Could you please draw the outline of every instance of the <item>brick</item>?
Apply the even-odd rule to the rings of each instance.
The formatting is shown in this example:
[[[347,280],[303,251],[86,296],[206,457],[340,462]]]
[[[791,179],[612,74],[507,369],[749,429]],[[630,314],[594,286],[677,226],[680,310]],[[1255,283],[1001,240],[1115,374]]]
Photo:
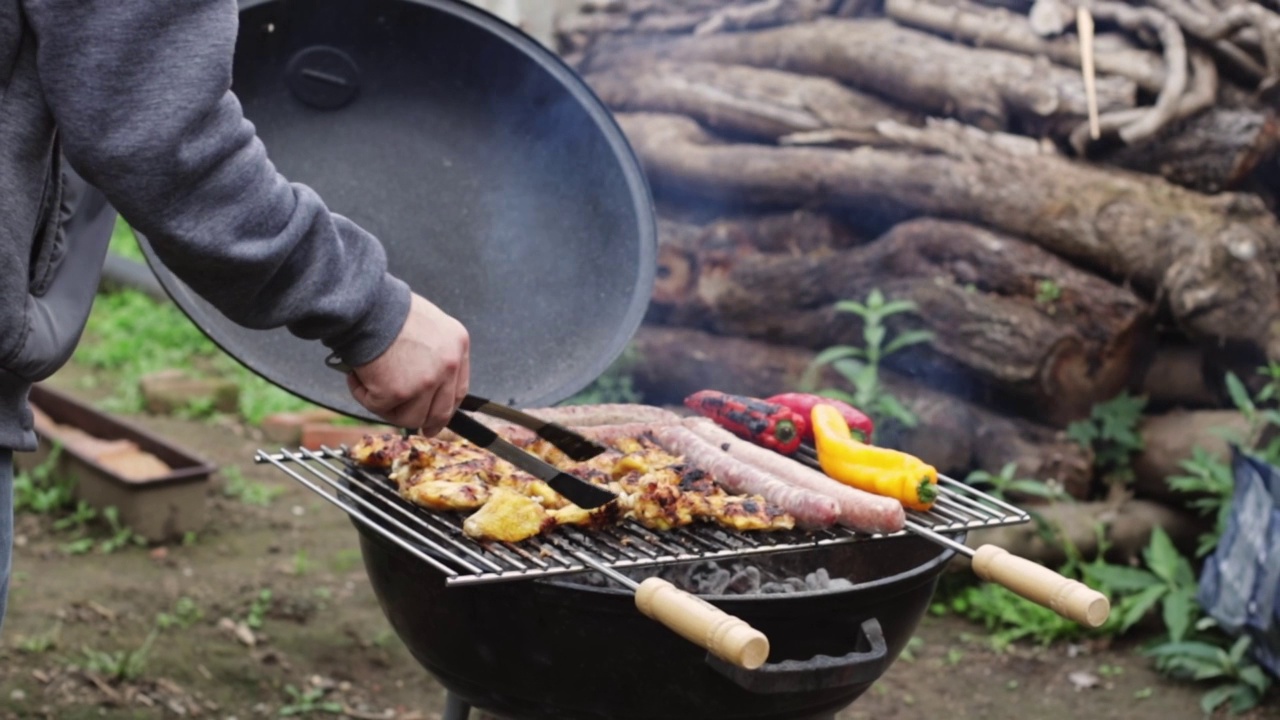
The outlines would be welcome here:
[[[311,423],[303,426],[301,444],[305,448],[319,451],[321,444],[335,449],[343,445],[350,447],[361,440],[367,434],[374,434],[388,432],[388,426],[362,425],[358,426],[336,425],[321,423]]]
[[[127,448],[105,453],[97,458],[98,463],[109,470],[128,480],[140,481],[149,480],[165,476],[172,472],[172,468],[155,456],[136,448]]]
[[[282,412],[273,414],[264,418],[260,426],[266,439],[271,442],[283,445],[296,445],[301,442],[303,427],[308,424],[324,424],[329,423],[341,417],[338,413],[322,408],[295,412]]]
[[[131,441],[122,439],[104,439],[93,436],[75,427],[63,425],[55,426],[47,436],[50,440],[60,443],[66,450],[74,452],[87,459],[97,460],[110,454],[138,450],[137,445]]]
[[[144,376],[139,383],[147,411],[154,414],[172,414],[198,402],[211,401],[214,409],[224,413],[235,413],[239,406],[239,388],[233,381],[216,378],[192,378],[179,371],[168,370]]]

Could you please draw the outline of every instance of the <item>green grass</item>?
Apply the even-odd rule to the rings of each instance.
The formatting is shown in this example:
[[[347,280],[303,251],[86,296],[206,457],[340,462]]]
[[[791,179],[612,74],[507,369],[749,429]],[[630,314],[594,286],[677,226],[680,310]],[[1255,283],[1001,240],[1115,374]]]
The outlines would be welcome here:
[[[144,262],[144,257],[133,232],[126,222],[118,216],[115,225],[109,247],[110,251],[117,255],[140,262]]]
[[[157,301],[138,291],[126,290],[98,294],[83,337],[72,360],[104,372],[112,391],[104,404],[108,409],[130,412],[142,409],[138,381],[149,373],[172,368],[183,370],[197,376],[215,376],[231,379],[240,386],[239,415],[255,425],[269,414],[280,411],[308,409],[313,405],[273,385],[245,368],[220,350],[174,305]],[[142,255],[132,231],[122,220],[118,220],[111,241],[111,252],[141,262]]]

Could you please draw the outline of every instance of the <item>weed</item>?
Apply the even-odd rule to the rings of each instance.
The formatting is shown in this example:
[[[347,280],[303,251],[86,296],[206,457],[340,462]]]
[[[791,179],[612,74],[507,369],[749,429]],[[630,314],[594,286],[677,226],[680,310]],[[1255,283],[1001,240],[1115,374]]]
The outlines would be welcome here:
[[[47,515],[71,507],[73,502],[75,478],[58,473],[58,465],[63,449],[60,443],[55,442],[48,457],[38,465],[27,471],[16,473],[13,482],[13,500],[15,512],[28,512]]]
[[[287,716],[300,715],[315,712],[323,712],[333,714],[340,714],[345,710],[341,703],[329,701],[323,701],[325,690],[321,688],[313,688],[302,692],[291,684],[285,686],[285,691],[290,697],[290,703],[280,707],[279,716]]]
[[[916,662],[915,651],[924,646],[925,641],[918,636],[912,636],[908,641],[902,652],[900,654],[899,659],[909,663]]]
[[[1050,306],[1050,312],[1053,311],[1052,305],[1061,298],[1062,290],[1060,285],[1055,281],[1051,279],[1044,279],[1037,282],[1035,302],[1041,305]]]
[[[981,470],[972,471],[964,481],[971,485],[988,486],[987,492],[1003,499],[1007,499],[1009,492],[1056,501],[1069,501],[1074,500],[1065,491],[1060,484],[1054,480],[1043,481],[1016,477],[1017,467],[1015,462],[1004,465],[999,473],[994,474]]]
[[[92,551],[96,541],[90,537],[85,537],[65,543],[60,547],[63,553],[69,555],[78,555],[85,554]]]
[[[226,496],[236,498],[246,504],[267,507],[280,495],[284,493],[284,488],[250,481],[244,477],[237,466],[226,466],[222,471],[226,479],[226,484],[223,491]]]
[[[50,629],[36,635],[19,640],[18,647],[22,652],[30,654],[38,654],[46,652],[57,647],[62,627],[61,621],[57,621]]]
[[[333,569],[337,572],[347,572],[359,566],[362,562],[362,555],[360,551],[356,549],[345,549],[337,552],[334,557],[332,563]]]
[[[168,629],[172,627],[179,627],[185,629],[190,627],[203,618],[203,613],[190,598],[184,596],[177,600],[172,612],[159,613],[156,618],[156,625],[162,629]]]
[[[159,627],[153,627],[141,645],[135,649],[110,652],[100,651],[86,646],[82,648],[85,659],[86,670],[100,674],[112,681],[130,681],[138,679],[145,671],[150,650],[159,632]]]
[[[892,421],[907,427],[916,427],[918,419],[882,386],[879,375],[880,367],[884,359],[913,345],[930,342],[932,335],[926,331],[915,330],[904,332],[890,339],[886,320],[892,316],[916,311],[914,303],[902,300],[888,300],[878,289],[870,292],[864,302],[840,301],[834,308],[840,312],[854,313],[862,319],[862,346],[844,345],[834,346],[819,353],[806,370],[800,382],[802,390],[813,392],[817,386],[821,369],[828,365],[853,387],[852,393],[837,389],[821,389],[818,393],[847,402],[865,412],[880,426]]]
[[[130,528],[121,524],[118,517],[118,510],[114,507],[106,507],[102,513],[110,528],[111,535],[99,545],[99,553],[109,554],[130,544],[139,545],[146,545],[146,540],[133,532]]]
[[[1246,656],[1250,641],[1250,637],[1242,636],[1226,649],[1210,642],[1200,641],[1165,642],[1148,649],[1145,654],[1156,659],[1157,669],[1173,677],[1198,681],[1221,681],[1218,685],[1201,697],[1201,706],[1206,715],[1211,714],[1220,706],[1229,702],[1231,713],[1240,713],[1257,706],[1273,682],[1260,667]]]
[[[1118,631],[1122,633],[1138,622],[1150,611],[1159,606],[1170,639],[1176,643],[1185,638],[1199,611],[1195,601],[1197,582],[1190,563],[1176,549],[1166,532],[1157,526],[1143,555],[1148,569],[1114,565],[1096,561],[1086,569],[1086,574],[1117,596],[1113,613],[1121,618]]]
[[[1143,440],[1136,430],[1147,401],[1144,396],[1135,397],[1125,392],[1108,401],[1094,406],[1088,419],[1071,423],[1067,429],[1068,436],[1094,452],[1098,467],[1108,481],[1126,485],[1132,483],[1133,475],[1131,464],[1133,457],[1143,449]]]
[[[97,511],[86,502],[82,500],[77,503],[74,511],[69,515],[55,521],[53,526],[55,530],[62,531],[74,529],[77,534],[82,534],[87,530],[89,523],[98,517]]]
[[[246,625],[251,628],[256,629],[262,627],[263,622],[272,602],[273,592],[269,589],[265,588],[260,590],[257,596],[252,603],[245,620]]]
[[[298,551],[294,554],[292,563],[293,569],[293,574],[297,576],[301,576],[306,574],[311,570],[312,564],[308,557],[307,551],[303,549]]]

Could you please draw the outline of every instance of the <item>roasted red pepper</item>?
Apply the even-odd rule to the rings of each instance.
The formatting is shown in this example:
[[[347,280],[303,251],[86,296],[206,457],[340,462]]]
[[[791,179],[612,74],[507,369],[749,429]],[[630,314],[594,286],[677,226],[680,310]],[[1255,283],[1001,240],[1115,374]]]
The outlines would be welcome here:
[[[838,410],[850,428],[852,437],[866,444],[871,444],[874,430],[874,423],[869,417],[851,405],[835,399],[806,393],[786,393],[770,397],[765,401],[787,407],[807,419],[811,418],[813,408],[820,404],[832,406]],[[805,440],[814,441],[813,423],[806,423],[803,433]]]
[[[703,390],[686,397],[683,404],[699,414],[709,418],[741,438],[783,454],[790,455],[797,450],[807,430],[807,417],[779,404],[767,402],[761,399],[709,390]]]

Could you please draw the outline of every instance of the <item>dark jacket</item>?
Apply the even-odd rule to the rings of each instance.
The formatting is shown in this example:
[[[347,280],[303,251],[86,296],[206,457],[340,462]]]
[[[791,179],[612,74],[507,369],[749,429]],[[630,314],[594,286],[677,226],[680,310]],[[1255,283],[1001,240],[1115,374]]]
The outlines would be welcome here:
[[[82,331],[106,247],[69,247],[63,161],[102,192],[125,220],[147,237],[166,266],[233,321],[255,328],[286,327],[299,337],[321,340],[351,365],[375,359],[393,340],[408,313],[410,288],[388,274],[385,252],[372,236],[327,208],[310,188],[289,182],[275,170],[230,89],[238,16],[237,0],[0,0],[0,448],[27,449],[34,443],[26,397],[31,383],[47,377],[68,359]]]

